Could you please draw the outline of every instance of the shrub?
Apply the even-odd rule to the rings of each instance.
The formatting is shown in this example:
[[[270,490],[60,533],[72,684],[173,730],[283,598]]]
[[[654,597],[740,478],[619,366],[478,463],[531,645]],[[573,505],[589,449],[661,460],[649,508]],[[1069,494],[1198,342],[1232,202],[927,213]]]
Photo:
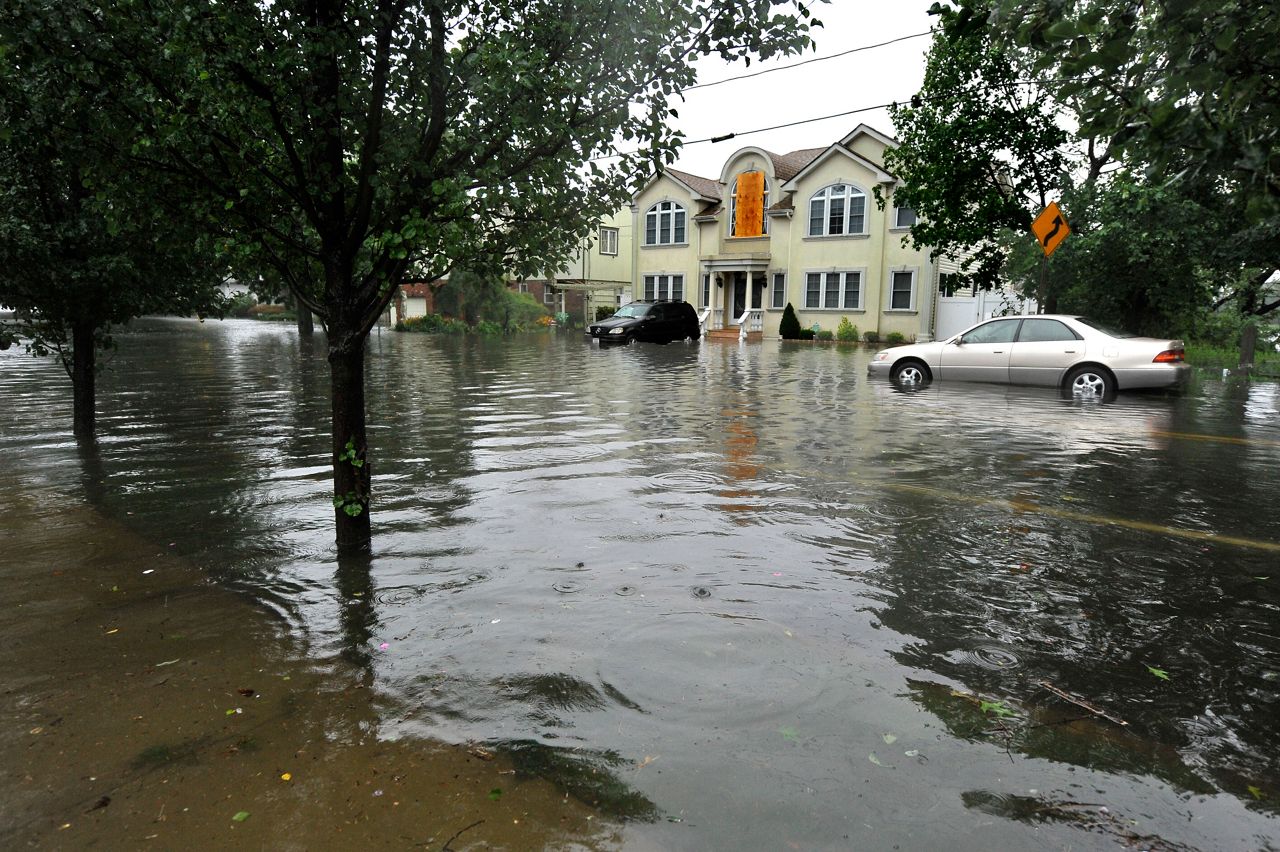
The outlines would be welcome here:
[[[877,331],[869,330],[863,333],[863,339],[867,344],[872,345],[878,344],[880,340],[880,337]]]
[[[905,336],[900,332],[894,331],[887,334],[885,338],[886,343],[891,346],[903,345],[906,341]]]
[[[229,316],[237,318],[248,318],[250,311],[256,304],[256,299],[252,294],[243,291],[241,292],[236,292],[227,307],[227,312]]]
[[[502,326],[495,322],[485,320],[481,320],[474,325],[471,330],[473,333],[485,336],[500,336],[503,332]]]
[[[857,327],[852,324],[847,317],[842,317],[835,334],[836,339],[842,342],[857,342],[859,335]]]
[[[397,324],[397,329],[408,332],[462,334],[468,330],[466,324],[460,320],[435,314],[429,314],[424,316],[408,318]]]
[[[820,341],[831,341],[835,339],[835,335],[833,331],[829,330],[819,330],[816,334],[816,339]]]
[[[611,306],[603,305],[597,307],[595,311],[595,320],[600,321],[609,318],[616,312],[616,308]]]
[[[815,331],[811,329],[802,328],[798,330],[798,335],[797,339],[804,340],[813,340],[815,337]]]
[[[785,308],[780,322],[779,333],[782,338],[792,340],[797,339],[801,339],[801,328],[792,305],[788,303]]]

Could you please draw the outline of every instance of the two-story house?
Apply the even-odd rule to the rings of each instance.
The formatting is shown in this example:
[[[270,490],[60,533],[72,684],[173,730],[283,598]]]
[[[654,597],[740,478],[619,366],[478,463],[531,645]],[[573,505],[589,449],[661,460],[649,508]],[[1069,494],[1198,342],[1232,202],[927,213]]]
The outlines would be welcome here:
[[[916,216],[911,209],[893,206],[893,190],[899,181],[882,166],[884,151],[896,141],[866,125],[861,125],[833,145],[780,155],[749,145],[730,155],[717,178],[706,178],[667,168],[635,197],[631,212],[635,223],[635,298],[682,299],[695,305],[712,336],[726,331],[753,339],[776,337],[783,310],[790,302],[803,326],[834,330],[845,316],[862,332],[900,333],[909,340],[932,340],[937,287],[936,270],[927,253],[901,244]],[[873,193],[878,188],[889,203],[880,211]]]

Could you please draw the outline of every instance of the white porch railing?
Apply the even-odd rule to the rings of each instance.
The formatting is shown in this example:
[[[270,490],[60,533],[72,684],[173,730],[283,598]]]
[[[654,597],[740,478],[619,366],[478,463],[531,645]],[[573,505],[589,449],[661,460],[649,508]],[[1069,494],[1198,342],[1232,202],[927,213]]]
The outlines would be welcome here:
[[[739,336],[740,340],[745,340],[749,332],[763,332],[763,310],[759,309],[749,309],[742,314],[736,321],[740,328],[740,332]]]
[[[705,337],[708,329],[708,324],[712,315],[713,309],[709,307],[705,307],[698,315],[700,331],[700,336]]]

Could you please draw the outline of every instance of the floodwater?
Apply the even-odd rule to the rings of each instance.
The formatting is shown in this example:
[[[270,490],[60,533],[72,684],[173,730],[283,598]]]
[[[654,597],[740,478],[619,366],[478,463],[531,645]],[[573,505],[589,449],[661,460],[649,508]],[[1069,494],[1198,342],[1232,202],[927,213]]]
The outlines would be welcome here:
[[[660,849],[1041,848],[1280,849],[1280,385],[1200,380],[1181,395],[1123,395],[1109,405],[1066,401],[1045,390],[943,384],[908,393],[865,377],[869,351],[782,343],[599,347],[571,334],[484,341],[382,332],[370,340],[368,395],[375,495],[374,550],[367,560],[338,562],[332,547],[324,340],[305,345],[289,327],[248,321],[147,320],[126,333],[100,387],[98,445],[90,452],[70,439],[70,386],[57,367],[11,350],[0,356],[0,467],[11,508],[31,494],[57,493],[200,571],[235,605],[267,609],[308,659],[341,661],[369,697],[357,726],[381,743],[425,750],[440,742],[490,749],[519,774],[558,789],[625,829],[575,843]],[[31,534],[6,510],[0,534]]]

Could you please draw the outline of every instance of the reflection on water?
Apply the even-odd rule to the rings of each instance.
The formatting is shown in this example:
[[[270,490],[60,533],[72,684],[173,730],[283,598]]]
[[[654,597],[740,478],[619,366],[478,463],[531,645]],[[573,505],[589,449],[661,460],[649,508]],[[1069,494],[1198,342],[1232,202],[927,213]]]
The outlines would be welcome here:
[[[97,446],[79,449],[69,434],[69,391],[53,367],[10,352],[0,356],[0,454],[29,485],[53,483],[174,548],[290,620],[319,656],[340,655],[359,667],[377,699],[380,735],[484,743],[612,813],[638,820],[637,836],[678,848],[786,847],[1080,844],[1079,832],[1205,847],[1266,845],[1280,796],[1276,742],[1280,680],[1280,513],[1280,400],[1274,386],[1207,382],[1182,396],[1137,395],[1094,406],[1035,390],[939,385],[908,394],[865,378],[867,352],[808,346],[639,345],[606,351],[568,335],[490,342],[389,334],[371,340],[368,376],[376,502],[374,554],[339,563],[330,545],[326,363],[287,329],[247,322],[149,321],[123,337],[113,371],[103,379]],[[1094,810],[1077,819],[1080,801],[1104,804],[1125,834]]]

